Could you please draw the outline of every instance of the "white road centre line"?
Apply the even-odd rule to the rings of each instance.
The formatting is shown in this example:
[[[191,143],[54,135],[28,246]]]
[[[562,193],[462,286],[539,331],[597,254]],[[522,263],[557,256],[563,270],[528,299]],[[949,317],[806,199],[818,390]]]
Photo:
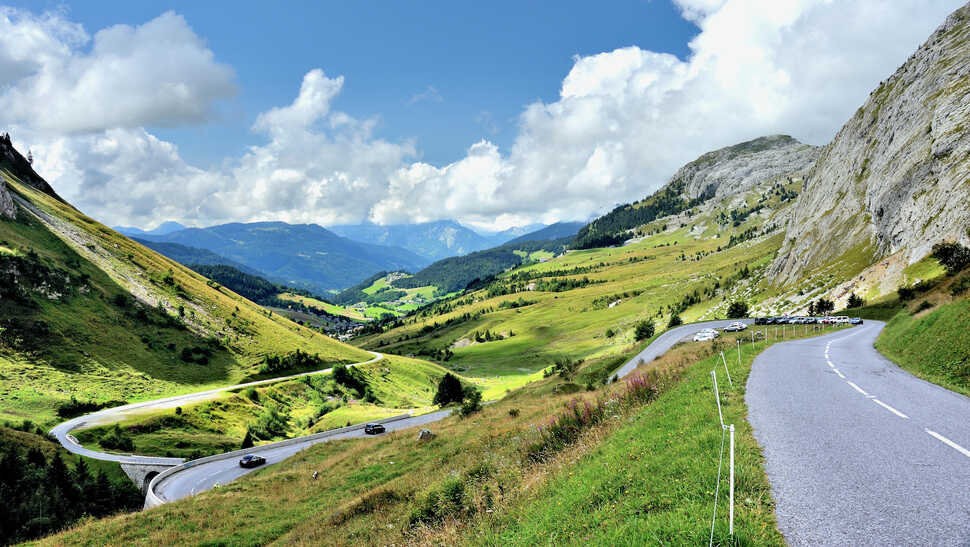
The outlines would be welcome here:
[[[868,395],[868,393],[862,389],[852,381],[847,381],[847,383],[857,391],[862,394],[864,395]]]
[[[889,405],[884,403],[876,398],[872,398],[873,402],[883,407],[891,412],[896,415],[904,419],[909,419],[909,417]]]
[[[829,360],[827,360],[827,363],[829,367],[834,369],[835,367],[833,363]]]
[[[966,457],[970,458],[970,450],[968,450],[959,445],[940,434],[928,429],[924,429],[928,434],[932,436],[963,454]]]
[[[835,373],[841,378],[843,379],[847,378],[836,368],[834,368]]]

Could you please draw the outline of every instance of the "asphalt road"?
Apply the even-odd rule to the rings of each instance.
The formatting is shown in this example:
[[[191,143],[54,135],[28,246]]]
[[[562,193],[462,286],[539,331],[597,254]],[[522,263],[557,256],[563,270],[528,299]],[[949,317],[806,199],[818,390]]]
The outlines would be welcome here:
[[[242,476],[265,466],[253,469],[241,468],[237,458],[219,460],[189,467],[155,483],[154,491],[163,501],[172,501],[193,495],[210,489],[218,485],[226,484]],[[267,466],[277,463],[313,445],[332,440],[370,436],[364,434],[362,428],[319,439],[279,447],[255,448],[247,453],[260,455],[267,459]],[[399,420],[385,424],[387,432],[399,430],[426,424],[440,420],[448,416],[452,410],[447,410]]]
[[[689,337],[703,329],[712,328],[720,329],[738,321],[748,325],[752,324],[753,320],[745,319],[741,320],[735,319],[702,322],[683,325],[667,331],[660,335],[643,350],[619,369],[615,375],[621,378],[629,374],[638,367],[641,361],[647,363],[662,355],[678,342]]]
[[[747,384],[746,399],[754,434],[763,449],[781,531],[791,545],[970,545],[970,402],[968,398],[919,379],[893,365],[872,347],[884,324],[869,322],[845,332],[774,345],[756,358]]]
[[[177,465],[185,460],[178,458],[154,457],[100,452],[88,449],[79,444],[74,437],[70,435],[71,431],[81,428],[120,422],[127,416],[140,411],[164,409],[208,400],[221,393],[246,387],[262,385],[305,376],[330,373],[332,368],[264,380],[256,381],[200,392],[114,407],[66,421],[53,428],[50,433],[70,452],[99,460],[130,464],[153,465]],[[354,366],[372,363],[382,359],[383,355],[370,351],[375,356],[368,361],[349,365]]]

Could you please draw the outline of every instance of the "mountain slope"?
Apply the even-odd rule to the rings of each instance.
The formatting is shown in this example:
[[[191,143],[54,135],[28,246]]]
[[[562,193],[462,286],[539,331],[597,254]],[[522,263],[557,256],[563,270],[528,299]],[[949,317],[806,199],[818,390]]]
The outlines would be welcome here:
[[[115,230],[130,237],[132,236],[155,235],[162,236],[177,231],[186,229],[187,227],[175,221],[165,221],[155,228],[150,230],[143,230],[135,227],[117,226],[111,227]]]
[[[339,236],[328,230],[313,224],[293,225],[280,222],[258,222],[254,223],[234,223],[204,228],[191,228],[174,232],[163,236],[142,236],[149,241],[174,243],[208,250],[262,272],[272,281],[320,292],[349,286],[370,275],[383,270],[418,270],[429,262],[406,249],[360,243]]]
[[[6,186],[16,202],[17,220],[0,220],[0,409],[1,417],[19,420],[27,417],[47,425],[54,419],[58,407],[69,404],[73,396],[80,401],[133,401],[234,383],[259,374],[259,366],[267,356],[288,355],[297,349],[320,356],[326,362],[354,362],[368,359],[369,354],[340,343],[265,310],[226,289],[214,286],[200,275],[112,231],[59,200],[22,182],[15,172],[3,168],[1,187]]]
[[[224,265],[231,266],[247,274],[261,276],[265,275],[257,270],[207,250],[174,243],[151,241],[132,236],[131,239],[185,266],[198,265]]]
[[[366,224],[333,226],[329,229],[337,234],[352,240],[365,243],[401,247],[432,261],[452,256],[461,255],[494,246],[494,239],[485,237],[451,220],[441,220],[432,222],[413,224],[387,225]]]
[[[515,244],[530,241],[538,241],[560,239],[574,236],[585,224],[581,222],[558,222],[549,226],[517,237],[505,243],[508,244]]]
[[[814,163],[819,149],[801,143],[789,136],[777,135],[748,141],[707,153],[680,168],[666,185],[650,196],[638,202],[620,206],[609,213],[596,219],[578,231],[574,248],[585,249],[618,244],[631,237],[630,230],[666,216],[679,214],[714,198],[719,202],[776,179],[786,178],[790,181],[798,177]]]
[[[881,258],[898,253],[900,265],[910,265],[928,254],[932,245],[944,239],[970,243],[970,143],[968,132],[970,77],[970,6],[956,10],[902,66],[876,89],[826,148],[806,178],[806,186],[797,203],[788,230],[788,236],[771,269],[777,284],[794,282],[810,271],[837,260],[853,264],[856,272]]]

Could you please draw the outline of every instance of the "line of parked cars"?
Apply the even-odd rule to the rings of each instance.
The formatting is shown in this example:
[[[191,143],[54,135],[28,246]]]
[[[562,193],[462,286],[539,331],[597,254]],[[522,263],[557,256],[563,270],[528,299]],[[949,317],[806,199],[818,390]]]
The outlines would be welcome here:
[[[849,324],[854,325],[863,324],[863,319],[859,318],[850,318],[846,316],[833,316],[815,317],[793,316],[779,316],[777,317],[761,317],[755,318],[755,325],[797,324]]]
[[[695,333],[692,340],[696,342],[705,341],[710,341],[716,339],[720,334],[717,329],[711,328],[707,328]],[[743,331],[749,327],[744,322],[737,321],[721,329],[726,332],[738,332]]]

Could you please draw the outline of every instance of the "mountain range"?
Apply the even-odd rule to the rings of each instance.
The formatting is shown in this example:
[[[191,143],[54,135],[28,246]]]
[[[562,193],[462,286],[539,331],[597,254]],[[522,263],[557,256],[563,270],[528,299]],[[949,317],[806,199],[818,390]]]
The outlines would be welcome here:
[[[411,224],[383,225],[368,223],[332,226],[330,230],[339,235],[364,243],[401,247],[427,259],[434,261],[449,257],[462,255],[500,245],[518,236],[544,227],[544,225],[535,225],[519,228],[514,228],[494,233],[480,233],[466,227],[453,220],[441,220],[431,222]]]
[[[175,243],[183,246],[207,250],[260,272],[272,281],[320,293],[349,286],[381,270],[394,270],[416,271],[431,262],[403,248],[360,243],[340,236],[315,224],[294,225],[281,222],[257,222],[253,223],[233,223],[202,228],[190,228],[161,235],[142,235],[141,239],[158,243]]]

